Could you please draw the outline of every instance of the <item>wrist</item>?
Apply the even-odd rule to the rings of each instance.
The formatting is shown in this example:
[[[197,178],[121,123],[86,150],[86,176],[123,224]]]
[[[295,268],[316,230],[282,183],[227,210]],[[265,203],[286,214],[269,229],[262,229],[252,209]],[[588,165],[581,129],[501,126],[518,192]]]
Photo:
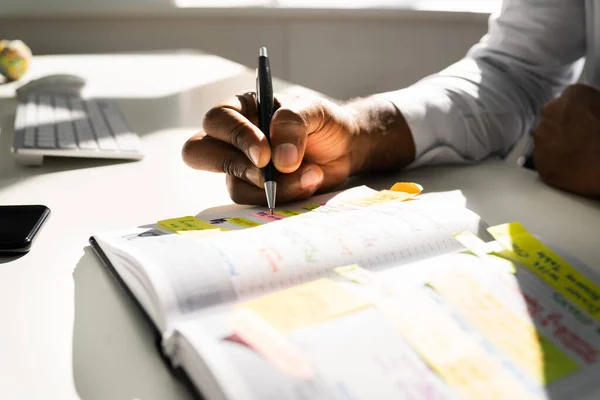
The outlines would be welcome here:
[[[348,113],[351,122],[350,141],[351,175],[374,171],[388,170],[402,168],[414,161],[415,155],[415,144],[409,127],[403,115],[392,102],[382,98],[373,96],[349,101],[343,106]]]

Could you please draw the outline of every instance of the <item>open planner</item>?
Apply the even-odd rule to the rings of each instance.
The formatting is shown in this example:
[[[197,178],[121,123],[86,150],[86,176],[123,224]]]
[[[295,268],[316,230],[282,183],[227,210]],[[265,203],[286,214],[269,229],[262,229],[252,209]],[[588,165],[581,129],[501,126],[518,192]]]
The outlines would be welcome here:
[[[468,207],[460,192],[422,194],[417,184],[401,183],[381,192],[363,186],[285,206],[273,215],[261,208],[233,207],[165,220],[146,226],[95,235],[89,240],[100,258],[135,301],[156,330],[162,354],[170,368],[181,373],[200,395],[208,400],[395,399],[591,399],[600,397],[600,279],[586,265],[541,241],[516,222],[489,227]]]

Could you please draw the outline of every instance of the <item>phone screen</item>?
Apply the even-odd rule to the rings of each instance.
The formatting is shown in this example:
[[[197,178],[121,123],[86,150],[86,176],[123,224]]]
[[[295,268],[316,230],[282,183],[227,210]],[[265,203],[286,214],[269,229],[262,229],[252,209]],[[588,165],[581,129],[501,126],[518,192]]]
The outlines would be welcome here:
[[[49,214],[50,210],[46,206],[40,205],[12,205],[10,206],[0,206],[0,251],[27,251],[34,237]]]

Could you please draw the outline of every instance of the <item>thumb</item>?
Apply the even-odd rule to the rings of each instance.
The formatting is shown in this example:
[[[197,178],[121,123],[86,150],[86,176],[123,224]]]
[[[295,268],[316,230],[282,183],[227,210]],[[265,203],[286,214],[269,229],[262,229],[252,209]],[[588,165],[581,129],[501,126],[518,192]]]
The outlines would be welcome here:
[[[270,141],[273,154],[272,159],[275,166],[280,172],[287,173],[291,173],[297,170],[300,166],[304,157],[308,136],[320,130],[328,119],[329,111],[322,99],[310,97],[298,97],[278,109],[274,114],[271,122],[270,131]]]

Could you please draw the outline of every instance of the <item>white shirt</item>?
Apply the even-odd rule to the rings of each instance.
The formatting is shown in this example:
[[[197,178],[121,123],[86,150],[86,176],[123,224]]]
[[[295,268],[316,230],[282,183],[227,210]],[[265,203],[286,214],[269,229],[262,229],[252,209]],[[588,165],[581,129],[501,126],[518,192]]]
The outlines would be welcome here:
[[[441,72],[428,77],[405,89],[382,94],[394,103],[406,118],[414,137],[417,159],[413,165],[455,162],[475,162],[492,155],[506,156],[522,135],[534,130],[543,105],[581,77],[581,82],[600,88],[600,1],[596,5],[594,0],[505,0],[500,11],[490,17],[488,32],[477,45],[471,48],[465,58]],[[581,76],[584,58],[586,68]]]

